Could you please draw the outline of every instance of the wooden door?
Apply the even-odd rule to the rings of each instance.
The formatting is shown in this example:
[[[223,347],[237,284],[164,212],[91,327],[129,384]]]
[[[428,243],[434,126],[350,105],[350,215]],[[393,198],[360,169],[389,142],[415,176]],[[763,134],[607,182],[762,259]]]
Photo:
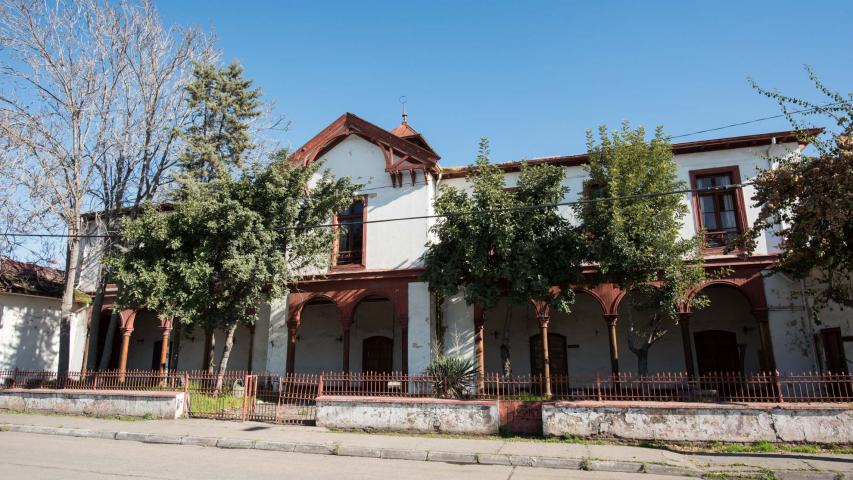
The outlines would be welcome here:
[[[821,338],[826,360],[826,371],[833,373],[848,373],[847,361],[845,355],[842,335],[839,327],[834,328],[829,328],[821,330]]]
[[[694,333],[694,339],[699,375],[716,372],[721,373],[741,373],[739,351],[735,332],[716,330],[708,330]]]
[[[567,355],[566,336],[554,333],[549,333],[548,336],[550,367],[550,373],[552,377],[564,377],[568,375]],[[541,337],[541,333],[530,337],[531,373],[536,374],[544,374],[544,358]]]
[[[363,349],[363,355],[362,372],[390,373],[393,368],[393,339],[388,337],[380,336],[374,336],[364,339],[362,347]]]

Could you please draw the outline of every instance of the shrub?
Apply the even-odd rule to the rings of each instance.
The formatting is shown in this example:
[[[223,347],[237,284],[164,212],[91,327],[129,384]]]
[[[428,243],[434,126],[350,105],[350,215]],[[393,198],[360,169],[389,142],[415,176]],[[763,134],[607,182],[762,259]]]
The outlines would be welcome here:
[[[438,355],[426,369],[426,373],[433,378],[433,390],[436,397],[440,398],[459,399],[465,397],[473,389],[473,385],[477,371],[477,365],[470,359],[465,359],[461,357]]]

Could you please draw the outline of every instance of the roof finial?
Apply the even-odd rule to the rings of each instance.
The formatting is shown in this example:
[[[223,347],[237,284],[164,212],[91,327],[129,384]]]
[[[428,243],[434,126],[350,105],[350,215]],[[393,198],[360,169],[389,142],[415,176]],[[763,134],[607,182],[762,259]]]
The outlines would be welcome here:
[[[407,115],[408,117],[406,110],[407,97],[405,96],[400,96],[399,99],[398,99],[402,106],[402,124],[407,125]]]

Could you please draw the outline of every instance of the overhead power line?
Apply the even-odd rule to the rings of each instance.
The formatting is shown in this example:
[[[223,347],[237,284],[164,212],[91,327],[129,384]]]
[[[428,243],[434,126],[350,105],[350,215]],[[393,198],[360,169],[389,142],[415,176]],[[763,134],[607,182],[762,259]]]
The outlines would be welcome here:
[[[794,115],[814,112],[819,109],[849,103],[845,101],[823,104],[816,107],[789,112],[786,114],[781,114],[758,118],[751,120],[735,123],[713,128],[707,129],[672,136],[669,138],[680,138],[705,133],[722,130],[738,126],[746,125],[768,120],[786,117],[788,115]]]
[[[672,195],[679,195],[689,193],[707,193],[717,191],[723,191],[752,185],[754,182],[744,182],[737,184],[704,188],[688,188],[664,192],[655,192],[614,197],[607,197],[591,199],[583,199],[574,201],[491,209],[482,209],[442,214],[422,215],[360,221],[355,221],[346,225],[360,225],[386,223],[405,221],[437,219],[473,215],[479,215],[491,213],[503,213],[536,210],[540,209],[624,200],[634,200]],[[106,234],[82,234],[78,235],[56,234],[4,233],[5,235],[15,237],[69,238],[107,238],[113,236]],[[306,230],[322,228],[331,228],[340,227],[340,224],[328,223],[295,227],[291,230]]]
[[[575,201],[552,204],[521,207],[513,207],[514,209],[523,210],[564,206],[600,201],[608,201],[698,192],[741,187],[750,185],[751,181],[739,184],[722,187],[715,187],[704,189],[686,189],[669,192],[662,192],[629,196]],[[487,213],[491,212],[508,211],[507,209],[496,209],[492,210],[481,210],[442,215],[429,215],[362,221],[353,224],[389,223],[395,221],[400,221],[442,218],[452,216]],[[681,138],[759,122],[774,119],[786,117],[786,114],[779,114],[721,126],[672,136],[669,138]],[[80,235],[56,234],[8,233],[0,234],[1,236],[40,238],[107,238],[113,236],[106,234],[86,234]],[[838,101],[811,108],[788,112],[787,115],[810,113],[822,108],[826,108],[848,103],[844,101]],[[298,227],[298,229],[329,228],[339,226],[335,224],[322,224],[310,226]],[[378,190],[395,187],[383,186],[364,188],[358,191],[365,191]]]

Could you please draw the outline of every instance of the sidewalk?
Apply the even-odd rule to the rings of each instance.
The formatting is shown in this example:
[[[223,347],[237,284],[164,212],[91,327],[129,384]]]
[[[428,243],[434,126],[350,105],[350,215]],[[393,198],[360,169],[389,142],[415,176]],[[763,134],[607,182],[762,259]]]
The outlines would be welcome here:
[[[613,445],[591,445],[560,442],[506,440],[494,438],[477,439],[430,436],[373,434],[332,432],[316,427],[284,426],[251,422],[232,422],[195,419],[128,421],[83,417],[0,413],[0,440],[2,430],[138,441],[153,443],[190,444],[224,448],[249,448],[290,452],[459,463],[497,464],[623,472],[643,472],[655,474],[697,477],[716,474],[729,474],[728,478],[753,478],[771,471],[780,479],[853,479],[853,455],[756,453],[752,454],[682,454],[660,449]]]

